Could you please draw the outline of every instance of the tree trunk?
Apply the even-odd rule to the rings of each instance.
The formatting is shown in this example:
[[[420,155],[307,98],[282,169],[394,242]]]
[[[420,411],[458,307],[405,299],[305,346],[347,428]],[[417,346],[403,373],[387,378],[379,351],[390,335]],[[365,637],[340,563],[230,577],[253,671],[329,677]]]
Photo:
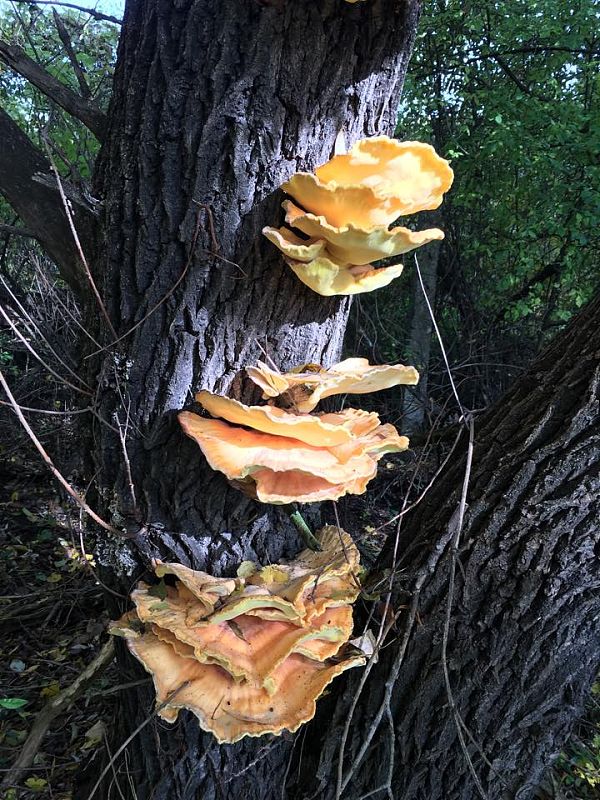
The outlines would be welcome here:
[[[157,556],[220,574],[232,571],[241,560],[278,561],[297,552],[300,542],[283,512],[244,498],[207,466],[196,445],[184,437],[175,417],[201,387],[251,398],[241,370],[267,353],[282,370],[307,362],[333,363],[339,357],[349,308],[348,299],[318,297],[299,282],[260,233],[262,226],[281,220],[279,185],[298,169],[310,169],[331,157],[336,136],[342,130],[347,140],[394,131],[399,97],[417,24],[420,0],[373,0],[355,5],[336,0],[288,0],[267,4],[251,0],[146,0],[127,4],[106,136],[96,172],[95,195],[103,200],[102,234],[96,245],[93,269],[109,319],[122,341],[111,346],[103,311],[93,304],[88,310],[88,323],[108,349],[87,355],[90,372],[97,383],[97,425],[92,446],[99,502],[115,523],[128,528],[129,539],[102,538],[96,552],[105,582],[125,593]],[[131,742],[127,764],[137,798],[246,797],[261,800],[280,796],[293,736],[247,740],[231,747],[218,747],[187,713],[175,728],[153,721]],[[153,704],[153,693],[146,689],[125,695],[117,728],[120,742],[146,718]],[[114,797],[113,774],[97,793]],[[121,652],[123,671],[135,669],[131,659]]]
[[[458,550],[446,661],[453,698],[450,702],[444,678],[442,650],[456,522],[465,468],[465,447],[444,476],[402,525],[397,559],[396,606],[407,609],[359,699],[352,722],[344,762],[344,798],[358,798],[389,781],[391,796],[408,800],[467,800],[485,795],[490,800],[530,800],[547,766],[558,754],[572,724],[582,712],[584,700],[600,665],[600,532],[598,522],[600,511],[600,295],[558,338],[504,398],[477,422],[472,470],[467,495],[468,504]],[[334,798],[340,736],[361,676],[351,675],[322,736],[304,756],[299,782],[309,783],[305,797]],[[452,703],[469,731],[463,733],[466,747],[485,794],[476,790],[457,732]],[[319,734],[313,726],[306,739],[313,745]],[[371,796],[386,797],[385,790]]]

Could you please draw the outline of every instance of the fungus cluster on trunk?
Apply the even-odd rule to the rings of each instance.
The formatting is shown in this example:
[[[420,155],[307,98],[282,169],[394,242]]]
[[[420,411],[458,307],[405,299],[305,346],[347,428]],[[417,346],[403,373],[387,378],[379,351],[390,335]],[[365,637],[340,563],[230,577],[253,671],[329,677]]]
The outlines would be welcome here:
[[[179,420],[185,432],[197,442],[211,467],[222,472],[233,485],[261,502],[274,504],[305,503],[339,499],[343,495],[364,493],[368,483],[376,474],[378,462],[384,454],[406,450],[409,443],[391,424],[381,424],[377,413],[350,408],[333,413],[311,413],[321,398],[342,393],[364,393],[401,384],[415,384],[419,375],[412,366],[372,366],[364,359],[349,359],[327,370],[317,367],[283,375],[261,363],[246,372],[271,400],[282,396],[291,409],[268,405],[248,406],[236,400],[201,391],[194,398],[208,412],[219,419],[209,419],[187,411],[179,413]]]
[[[346,645],[352,632],[352,604],[359,592],[359,554],[349,534],[330,525],[316,534],[322,551],[302,551],[293,562],[262,567],[251,562],[243,562],[235,579],[221,579],[178,565],[156,564],[157,576],[174,575],[174,585],[164,586],[160,595],[144,582],[131,595],[136,608],[111,625],[111,633],[125,637],[129,649],[153,677],[159,716],[174,723],[181,708],[194,712],[203,730],[213,733],[220,743],[232,743],[244,737],[295,730],[314,715],[316,699],[335,676],[350,668],[364,664],[364,654]]]
[[[419,142],[400,142],[383,136],[358,141],[348,153],[336,155],[313,173],[297,172],[281,188],[295,200],[283,202],[287,227],[262,229],[265,236],[282,251],[287,263],[301,281],[321,295],[347,295],[368,292],[388,284],[403,272],[400,264],[378,267],[373,263],[408,252],[432,241],[445,238],[443,232],[436,228],[415,232],[405,227],[389,227],[399,217],[437,208],[453,182],[453,173],[447,161],[439,157],[430,145]],[[302,232],[303,238],[289,228]]]
[[[315,714],[315,701],[337,674],[366,662],[362,651],[347,646],[352,632],[352,605],[360,592],[359,555],[351,537],[339,528],[325,527],[314,538],[295,509],[290,515],[313,550],[305,550],[291,563],[263,566],[243,561],[235,578],[218,578],[179,564],[155,563],[155,575],[170,582],[160,588],[143,583],[131,594],[135,608],[111,625],[111,633],[124,636],[131,652],[153,676],[158,715],[173,723],[182,707],[195,713],[203,730],[210,731],[222,743],[232,743],[244,737],[293,731]],[[319,401],[337,395],[369,393],[396,386],[417,384],[419,376],[414,367],[401,365],[371,365],[365,358],[349,358],[328,368],[310,363],[284,374],[262,362],[246,368],[247,375],[262,391],[264,405],[251,405],[203,390],[194,399],[210,417],[186,409],[177,416],[183,429],[199,446],[210,467],[223,473],[231,484],[259,502],[274,504],[312,503],[364,492],[383,454],[404,451],[410,442],[390,424],[382,424],[377,413],[351,408],[330,412],[315,411]],[[321,295],[355,294],[384,286],[402,272],[402,266],[373,266],[444,236],[437,228],[416,232],[391,225],[399,216],[437,207],[453,181],[452,169],[429,145],[416,142],[398,142],[383,136],[358,142],[347,154],[338,154],[313,173],[297,172],[281,187],[295,200],[283,202],[288,228],[265,228],[263,232],[283,253],[287,263],[304,283]]]

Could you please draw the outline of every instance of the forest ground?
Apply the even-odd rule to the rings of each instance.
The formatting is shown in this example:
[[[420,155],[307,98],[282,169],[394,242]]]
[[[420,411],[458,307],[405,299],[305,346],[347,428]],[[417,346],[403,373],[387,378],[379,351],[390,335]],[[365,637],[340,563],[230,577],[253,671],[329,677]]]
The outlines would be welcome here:
[[[18,755],[40,710],[75,680],[100,651],[106,639],[107,616],[103,610],[102,588],[95,577],[93,561],[82,550],[78,512],[59,496],[36,457],[20,449],[4,461],[11,471],[2,475],[0,494],[0,581],[4,589],[0,601],[0,719],[0,775],[4,775]],[[106,747],[105,731],[110,727],[118,697],[118,675],[113,664],[98,675],[68,709],[51,723],[30,767],[17,784],[7,789],[2,800],[70,800],[74,776]],[[597,800],[600,796],[600,683],[595,686],[586,713],[536,796],[536,800]],[[380,526],[393,516],[401,502],[398,464],[389,459],[367,500],[356,498],[341,508],[342,522],[372,541]],[[90,540],[83,546],[92,549]]]

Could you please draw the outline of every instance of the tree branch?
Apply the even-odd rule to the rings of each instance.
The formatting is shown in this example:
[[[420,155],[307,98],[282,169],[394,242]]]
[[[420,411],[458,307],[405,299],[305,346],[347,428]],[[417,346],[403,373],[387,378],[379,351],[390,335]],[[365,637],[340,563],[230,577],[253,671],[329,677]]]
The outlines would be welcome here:
[[[39,6],[40,5],[60,6],[79,11],[88,14],[96,20],[110,22],[118,25],[122,24],[123,21],[113,16],[102,13],[94,9],[66,2],[60,2],[57,0],[16,0],[17,3]]]
[[[22,220],[27,230],[34,236],[59,267],[64,278],[76,290],[81,291],[84,278],[79,256],[56,186],[56,179],[52,176],[53,185],[36,180],[38,174],[51,173],[51,165],[29,138],[4,110],[0,109],[0,191]],[[84,242],[90,241],[95,223],[94,217],[84,205],[71,200],[72,209],[79,236]]]
[[[106,124],[106,119],[103,113],[92,100],[85,99],[56,79],[32,59],[19,47],[0,39],[0,59],[34,85],[71,115],[80,121],[102,142]]]
[[[87,101],[91,101],[92,94],[84,73],[77,59],[69,33],[59,14],[58,14],[54,8],[52,10],[53,16],[57,30],[77,79],[82,97]]]
[[[0,235],[9,236],[15,235],[27,238],[37,238],[36,234],[29,230],[28,229],[8,224],[0,223]]]

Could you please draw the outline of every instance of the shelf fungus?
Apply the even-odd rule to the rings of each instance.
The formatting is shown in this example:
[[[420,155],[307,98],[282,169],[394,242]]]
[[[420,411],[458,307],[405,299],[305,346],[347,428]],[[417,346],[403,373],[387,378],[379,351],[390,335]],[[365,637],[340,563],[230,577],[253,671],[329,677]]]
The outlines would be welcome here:
[[[401,365],[371,365],[366,358],[349,358],[326,369],[318,365],[310,364],[302,366],[290,372],[282,374],[260,361],[253,367],[246,368],[246,372],[253,382],[263,390],[263,397],[271,399],[282,396],[286,404],[303,413],[311,412],[322,399],[335,395],[371,393],[399,385],[416,385],[420,376],[414,367]]]
[[[317,533],[322,549],[319,553],[304,551],[292,562],[264,567],[244,561],[235,579],[218,579],[176,564],[156,564],[156,575],[173,575],[177,579],[158,596],[143,582],[131,595],[136,608],[111,624],[110,633],[124,637],[132,653],[153,677],[158,715],[174,723],[181,708],[194,712],[202,729],[212,733],[220,743],[233,743],[244,737],[293,731],[314,716],[317,698],[339,673],[365,663],[364,654],[346,645],[352,634],[352,604],[358,595],[359,554],[349,534],[330,525]],[[206,615],[206,594],[214,594],[218,586],[213,610]]]
[[[399,142],[384,135],[358,141],[348,153],[336,155],[312,173],[297,172],[281,188],[293,198],[284,202],[286,228],[264,227],[263,234],[281,250],[289,266],[302,281],[316,292],[326,296],[362,293],[387,285],[402,272],[401,264],[376,267],[373,262],[396,257],[445,236],[440,229],[434,228],[416,232],[404,227],[389,228],[399,217],[437,208],[452,183],[453,173],[447,161],[438,156],[431,145],[419,142]],[[304,234],[304,239],[290,228]]]
[[[279,504],[316,502],[328,499],[335,500],[347,494],[361,494],[376,473],[378,460],[386,453],[404,451],[408,446],[408,438],[399,435],[393,425],[381,424],[378,414],[355,409],[346,409],[337,413],[299,414],[269,405],[248,406],[236,400],[201,391],[195,398],[215,419],[209,419],[184,410],[178,416],[182,428],[200,447],[210,466],[223,473],[235,487],[264,503]]]

